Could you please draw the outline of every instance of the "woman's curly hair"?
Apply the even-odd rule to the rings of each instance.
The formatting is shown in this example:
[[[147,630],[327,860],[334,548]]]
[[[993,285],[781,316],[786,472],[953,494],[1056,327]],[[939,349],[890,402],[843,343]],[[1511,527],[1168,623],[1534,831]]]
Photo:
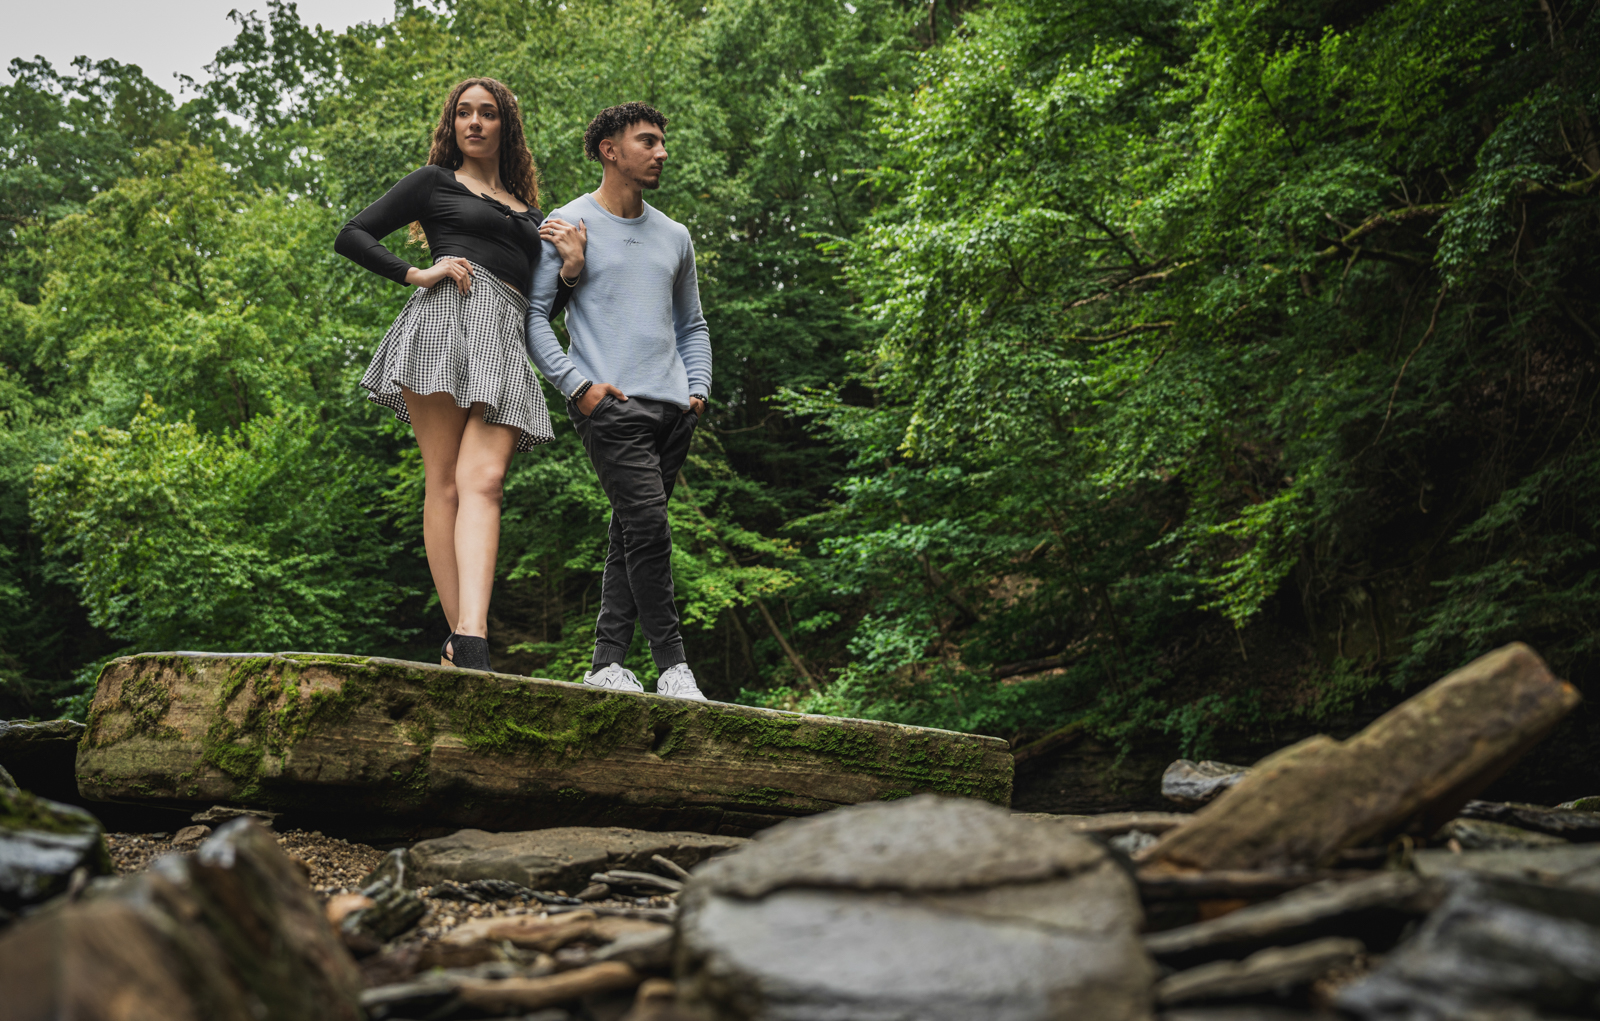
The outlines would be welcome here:
[[[455,129],[455,113],[460,96],[472,86],[480,86],[490,93],[498,108],[501,124],[499,152],[499,173],[503,187],[529,207],[537,207],[539,200],[538,170],[526,141],[518,99],[501,81],[487,77],[473,77],[461,81],[450,92],[433,135],[427,164],[441,166],[454,171],[463,165],[464,157],[457,143]],[[409,234],[411,242],[426,245],[426,239],[420,223],[412,223]]]

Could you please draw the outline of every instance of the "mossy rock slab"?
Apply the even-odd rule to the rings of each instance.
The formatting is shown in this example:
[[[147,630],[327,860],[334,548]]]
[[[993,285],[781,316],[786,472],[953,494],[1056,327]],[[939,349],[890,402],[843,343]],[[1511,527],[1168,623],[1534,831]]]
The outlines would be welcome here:
[[[469,827],[500,831],[568,825],[612,825],[741,834],[793,817],[862,802],[935,792],[1009,804],[1012,758],[1002,740],[930,729],[591,689],[574,684],[386,659],[298,653],[260,654],[159,653],[116,659],[103,670],[77,760],[78,787],[87,799],[201,807],[227,802],[270,808],[329,830],[419,836]]]

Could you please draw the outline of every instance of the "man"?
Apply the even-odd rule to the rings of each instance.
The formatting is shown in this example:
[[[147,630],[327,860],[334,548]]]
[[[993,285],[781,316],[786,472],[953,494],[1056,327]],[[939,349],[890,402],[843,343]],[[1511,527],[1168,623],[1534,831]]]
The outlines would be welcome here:
[[[571,351],[563,352],[548,320],[563,262],[549,240],[535,269],[526,337],[533,362],[568,398],[568,411],[612,507],[592,668],[583,683],[613,690],[643,691],[640,682],[622,663],[639,621],[659,672],[657,694],[704,700],[685,658],[675,603],[667,503],[710,389],[712,361],[708,330],[700,307],[693,246],[687,229],[643,201],[642,191],[657,188],[667,155],[664,145],[665,118],[650,106],[635,101],[603,110],[590,124],[584,137],[585,155],[604,167],[600,187],[549,214],[587,232],[586,254],[565,313]]]

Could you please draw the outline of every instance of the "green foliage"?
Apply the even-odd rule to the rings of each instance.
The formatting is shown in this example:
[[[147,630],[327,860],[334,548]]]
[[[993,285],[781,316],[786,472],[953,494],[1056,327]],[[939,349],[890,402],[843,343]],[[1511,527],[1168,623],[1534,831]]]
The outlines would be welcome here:
[[[302,415],[259,416],[234,433],[204,433],[190,420],[164,423],[161,410],[148,401],[126,431],[108,428],[75,434],[59,461],[39,468],[34,508],[48,551],[70,555],[91,623],[141,648],[279,649],[299,644],[334,651],[353,649],[364,641],[396,639],[385,619],[403,592],[378,580],[392,550],[367,508],[375,502],[370,467],[333,448],[319,429]]]

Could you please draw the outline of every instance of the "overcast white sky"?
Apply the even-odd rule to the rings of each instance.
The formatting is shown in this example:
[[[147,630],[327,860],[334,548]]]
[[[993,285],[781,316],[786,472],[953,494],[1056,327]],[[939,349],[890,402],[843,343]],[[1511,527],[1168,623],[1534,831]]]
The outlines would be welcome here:
[[[139,66],[154,83],[176,95],[176,72],[203,78],[203,66],[235,36],[234,25],[226,18],[231,9],[267,11],[266,0],[0,0],[0,79],[9,84],[11,77],[4,69],[13,57],[45,56],[60,70],[69,66],[72,59],[83,54],[95,59],[112,58]],[[299,0],[298,9],[303,21],[339,31],[362,22],[388,21],[393,17],[394,0]]]

